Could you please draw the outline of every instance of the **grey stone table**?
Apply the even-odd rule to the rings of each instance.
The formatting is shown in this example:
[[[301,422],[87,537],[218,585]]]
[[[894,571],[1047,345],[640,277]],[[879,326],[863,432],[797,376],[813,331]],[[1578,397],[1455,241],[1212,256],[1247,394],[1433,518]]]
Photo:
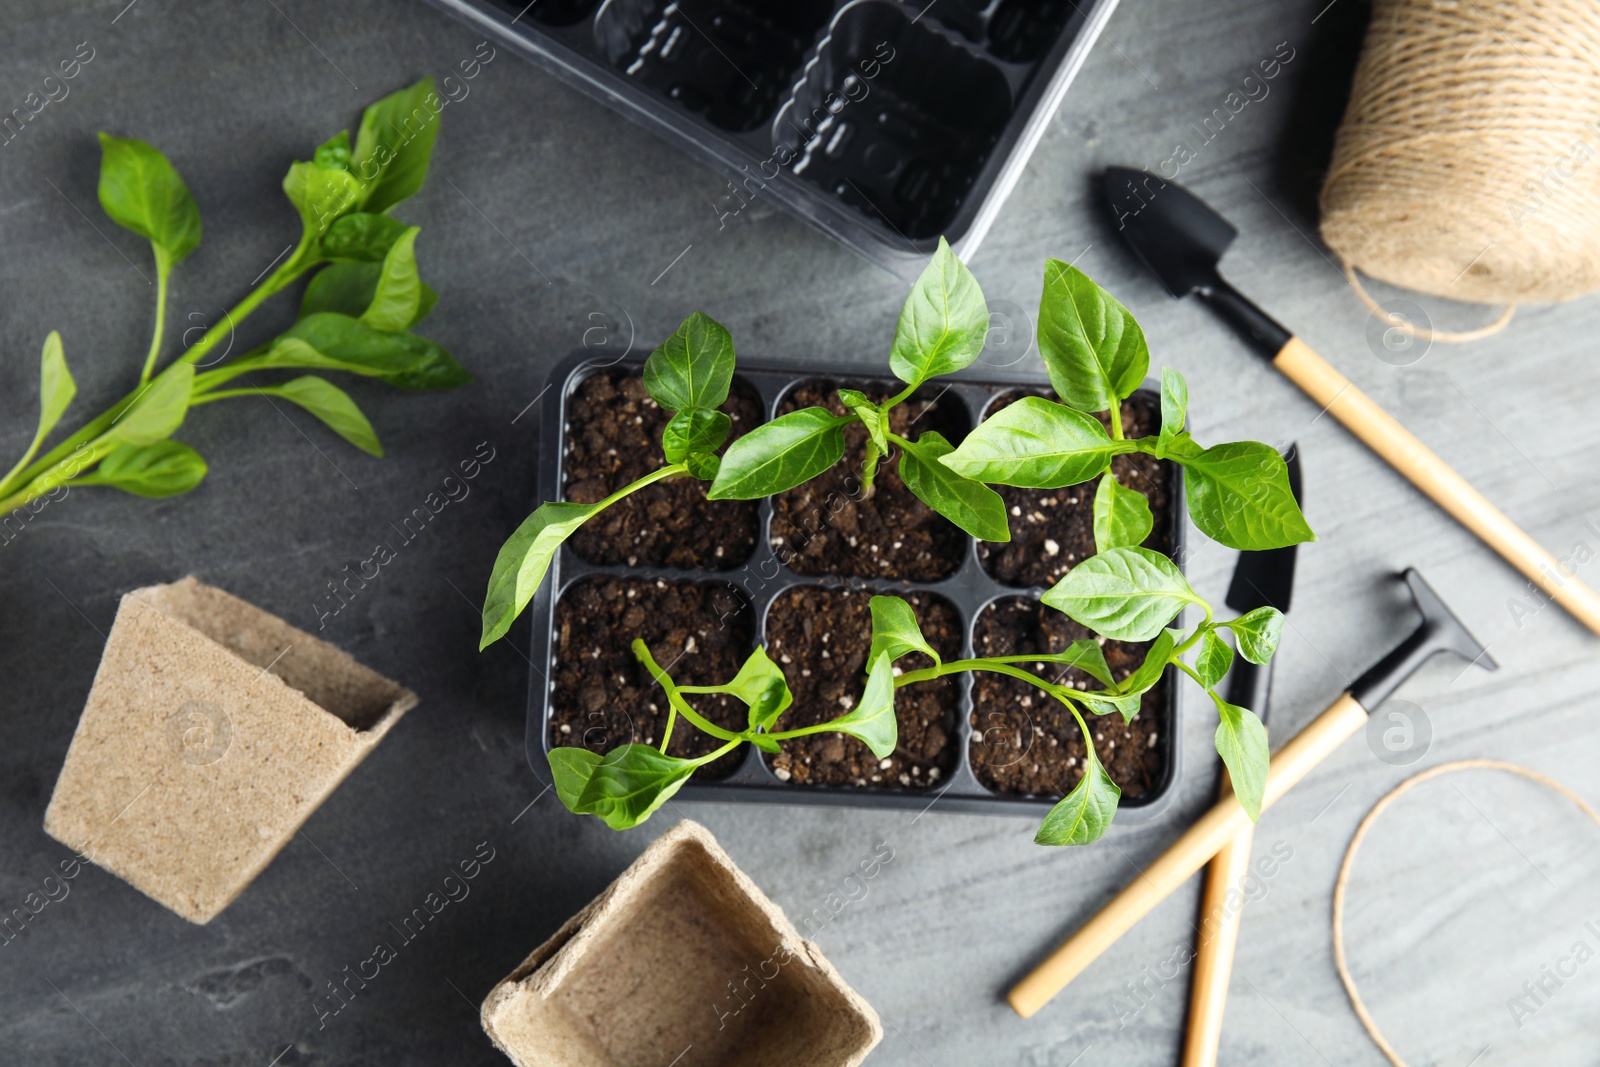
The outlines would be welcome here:
[[[476,1015],[487,988],[633,858],[674,814],[624,836],[564,812],[524,761],[526,660],[512,641],[478,655],[476,602],[497,545],[530,504],[537,415],[516,419],[597,314],[629,317],[648,340],[700,307],[727,323],[747,356],[877,362],[886,350],[904,284],[759,201],[719,230],[720,178],[505,52],[446,111],[429,186],[404,212],[422,227],[423,270],[442,298],[427,328],[478,376],[471,388],[436,396],[351,386],[389,449],[384,461],[356,454],[318,426],[252,402],[198,410],[181,433],[212,463],[199,491],[160,503],[89,489],[50,507],[0,553],[0,909],[18,907],[68,851],[42,834],[41,819],[121,593],[192,572],[310,629],[323,583],[357,560],[483,441],[498,458],[324,633],[359,659],[415,688],[423,701],[235,904],[206,928],[188,925],[105,872],[89,870],[0,950],[0,1064],[498,1064]],[[1201,435],[1302,443],[1309,515],[1322,540],[1302,551],[1299,593],[1278,667],[1274,731],[1293,731],[1411,624],[1390,574],[1420,565],[1503,664],[1498,675],[1435,662],[1399,694],[1432,725],[1422,766],[1462,756],[1504,756],[1557,776],[1600,803],[1600,643],[1555,609],[1518,617],[1525,584],[1195,307],[1168,301],[1126,254],[1099,211],[1088,176],[1108,162],[1155,167],[1185,141],[1194,153],[1181,176],[1241,226],[1229,271],[1554,551],[1599,546],[1599,300],[1524,310],[1502,335],[1398,367],[1375,357],[1367,316],[1315,238],[1314,196],[1363,19],[1358,0],[1125,0],[972,265],[989,295],[1034,309],[1044,257],[1075,259],[1139,313],[1158,357],[1189,375]],[[144,138],[167,150],[205,212],[205,243],[177,275],[172,303],[179,329],[232,303],[288,241],[295,223],[277,190],[282,171],[380,94],[470,56],[479,38],[420,3],[18,1],[0,16],[0,110],[9,111],[83,41],[95,52],[79,78],[0,154],[0,453],[18,453],[32,428],[37,351],[48,329],[62,329],[85,411],[121,395],[145,346],[149,319],[142,244],[106,223],[95,203],[98,129]],[[1017,1019],[1000,998],[1010,982],[1155,856],[1215,790],[1209,724],[1196,710],[1182,737],[1188,773],[1167,817],[1080,851],[1039,849],[1027,819],[682,804],[790,914],[811,913],[881,841],[895,859],[815,938],[886,1023],[879,1065],[1172,1064],[1181,1038],[1188,974],[1174,962],[1191,935],[1197,884],[1164,904],[1031,1022]],[[1412,1064],[1595,1063],[1600,1004],[1599,946],[1600,835],[1574,809],[1518,780],[1480,774],[1425,785],[1379,826],[1352,883],[1351,961],[1378,1018]],[[1293,852],[1248,907],[1222,1050],[1225,1063],[1381,1063],[1350,1011],[1331,964],[1329,908],[1337,861],[1363,811],[1407,774],[1352,740],[1262,820],[1258,840]],[[482,841],[498,856],[474,886],[338,1015],[319,1023],[313,1000]],[[1281,77],[1205,144],[1194,129],[1282,41],[1295,51]],[[1191,560],[1196,586],[1220,597],[1233,559],[1203,544]],[[1549,967],[1570,973],[1519,1014],[1507,1005]],[[1420,301],[1450,326],[1486,322],[1486,309]]]

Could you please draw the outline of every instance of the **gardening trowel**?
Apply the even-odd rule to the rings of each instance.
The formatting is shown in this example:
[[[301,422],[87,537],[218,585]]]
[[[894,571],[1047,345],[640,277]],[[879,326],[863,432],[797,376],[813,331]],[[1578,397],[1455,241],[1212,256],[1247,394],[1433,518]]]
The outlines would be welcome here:
[[[1284,374],[1370,448],[1526,576],[1547,595],[1596,633],[1600,633],[1600,596],[1572,576],[1569,571],[1428,448],[1297,337],[1236,290],[1218,272],[1218,261],[1238,233],[1228,221],[1179,185],[1140,171],[1112,166],[1104,178],[1112,212],[1129,244],[1175,298],[1198,294]]]
[[[1185,1067],[1215,1067],[1220,1034],[1242,913],[1237,890],[1249,873],[1255,824],[1247,823],[1212,857],[1206,877],[1192,979],[1189,1019],[1182,1062]],[[1288,613],[1295,571],[1297,545],[1269,550],[1241,552],[1224,602],[1241,616],[1264,606]],[[1263,723],[1267,722],[1272,661],[1258,666],[1240,656],[1235,658],[1229,681],[1227,702],[1255,711]],[[1293,444],[1286,456],[1290,485],[1297,503],[1301,501],[1300,463]],[[1231,788],[1224,770],[1220,800],[1229,801]],[[1230,892],[1235,893],[1233,905],[1227,897]]]
[[[1422,663],[1436,653],[1449,651],[1491,670],[1497,668],[1484,647],[1466,629],[1414,568],[1403,574],[1423,624],[1384,657],[1272,757],[1261,806],[1263,813],[1345,740],[1365,727],[1370,712],[1380,706]],[[1118,938],[1252,824],[1243,807],[1230,795],[1219,801],[1124,890],[1010,991],[1008,1001],[1021,1016],[1030,1018]]]

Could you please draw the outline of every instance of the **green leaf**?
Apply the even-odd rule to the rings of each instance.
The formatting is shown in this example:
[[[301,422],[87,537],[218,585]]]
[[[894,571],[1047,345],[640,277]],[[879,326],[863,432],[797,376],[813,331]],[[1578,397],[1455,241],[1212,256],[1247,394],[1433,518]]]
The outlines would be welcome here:
[[[933,377],[967,368],[982,351],[990,323],[986,302],[976,279],[941,237],[933,257],[914,285],[900,313],[890,357],[891,372],[913,387]]]
[[[1258,442],[1236,442],[1218,445],[1191,456],[1174,456],[1186,468],[1186,495],[1191,518],[1202,532],[1225,546],[1240,550],[1263,550],[1316,540],[1294,497],[1283,457],[1272,447]]]
[[[330,227],[322,242],[323,253],[329,258],[334,260],[370,263],[381,263],[392,246],[408,228],[406,224],[388,215],[366,212],[353,212],[337,219]]]
[[[1215,735],[1215,746],[1228,771],[1234,792],[1253,822],[1259,819],[1270,763],[1270,753],[1265,725],[1252,711],[1228,703],[1212,692],[1211,696],[1218,709],[1220,722]]]
[[[371,304],[382,268],[378,263],[338,262],[329,265],[314,274],[303,296],[298,318],[303,319],[314,314],[332,312],[360,318]]]
[[[1076,639],[1060,652],[1037,657],[1036,662],[1045,662],[1061,664],[1077,668],[1107,686],[1113,685],[1113,674],[1105,658],[1104,651],[1099,642],[1091,638]]]
[[[1125,547],[1098,554],[1072,568],[1065,577],[1043,595],[1042,601],[1111,640],[1142,641],[1156,637],[1187,603],[1203,604],[1171,559],[1151,550],[1137,547]]]
[[[1240,654],[1248,661],[1258,665],[1267,663],[1276,652],[1285,620],[1283,613],[1269,606],[1264,606],[1223,624],[1234,631]]]
[[[1184,428],[1188,398],[1187,382],[1181,373],[1171,368],[1163,367],[1161,379],[1161,423],[1157,450],[1164,451]]]
[[[1118,693],[1126,695],[1141,695],[1156,685],[1162,677],[1179,641],[1178,634],[1169,629],[1164,629],[1156,637],[1139,667],[1115,687]]]
[[[735,364],[734,344],[730,333],[717,321],[698,311],[689,316],[672,335],[652,352],[644,365],[643,380],[647,392],[662,408],[677,412],[701,409],[716,409],[726,401]]]
[[[76,386],[66,362],[59,332],[51,331],[42,348],[40,363],[40,413],[35,433],[30,444],[12,468],[0,477],[0,496],[6,495],[5,489],[14,477],[30,463],[45,439],[57,424],[76,394]]]
[[[111,452],[88,474],[73,479],[69,484],[110,486],[145,498],[164,498],[188,492],[198,486],[207,472],[207,466],[200,454],[187,445],[171,440],[162,440],[146,445],[124,445]]]
[[[1101,715],[1117,712],[1125,723],[1131,722],[1141,709],[1142,697],[1136,694],[1122,694],[1111,691],[1079,690],[1072,695],[1089,705],[1088,709],[1092,714]]]
[[[919,652],[928,656],[937,664],[942,662],[938,653],[924,638],[911,605],[905,599],[889,595],[874,595],[869,602],[872,621],[872,637],[867,661],[875,664],[881,654],[887,654],[891,662],[908,653]]]
[[[158,375],[117,420],[104,436],[121,445],[148,445],[169,437],[182,423],[187,412],[194,376],[193,365],[177,362]]]
[[[721,688],[748,705],[748,729],[753,730],[769,728],[792,703],[793,697],[782,671],[769,657],[763,647],[758,646],[746,660],[733,680]]]
[[[471,381],[471,377],[446,350],[429,340],[409,333],[386,333],[375,330],[353,317],[341,313],[323,312],[309,315],[295,324],[284,336],[301,339],[323,355],[343,362],[371,367],[391,385],[414,391],[453,388]]]
[[[1158,437],[1154,453],[1157,458],[1162,459],[1172,458],[1180,461],[1184,458],[1200,454],[1203,450],[1187,431],[1182,431],[1169,438]]]
[[[501,547],[493,567],[483,607],[480,650],[504,635],[535,593],[560,545],[590,517],[601,510],[600,506],[548,501],[535,510]]]
[[[335,169],[348,170],[351,157],[351,149],[348,131],[341,131],[316,149],[313,156],[313,162],[316,166],[326,169]]]
[[[1093,530],[1098,553],[1115,548],[1139,545],[1149,536],[1153,528],[1153,518],[1147,498],[1141,492],[1123,487],[1109,469],[1100,480],[1094,500],[1093,513]]]
[[[1059,488],[1087,481],[1106,470],[1113,456],[1136,450],[1133,442],[1112,440],[1103,425],[1094,416],[1039,397],[1025,397],[990,416],[965,438],[958,449],[940,461],[957,473],[978,482],[1033,488]]]
[[[330,264],[314,274],[303,297],[298,317],[302,319],[318,313],[333,312],[359,319],[373,303],[382,269],[380,264],[342,261]],[[409,327],[424,319],[437,302],[438,294],[425,283],[419,283],[420,292],[417,311]]]
[[[581,814],[596,814],[613,830],[629,829],[643,822],[677,792],[699,766],[697,761],[667,756],[651,746],[642,744],[627,744],[611,750],[590,767],[589,777],[571,810]]]
[[[580,747],[559,747],[551,750],[548,755],[554,787],[561,802],[570,811],[577,813],[579,800],[602,757],[599,753]]]
[[[887,454],[889,450],[888,438],[889,428],[889,421],[884,411],[865,394],[859,391],[850,389],[839,389],[838,394],[843,403],[862,423],[880,454]]]
[[[282,182],[283,190],[301,217],[305,232],[315,238],[321,238],[336,221],[359,205],[365,193],[362,183],[355,175],[344,169],[320,166],[313,162],[294,162]]]
[[[684,461],[690,475],[695,478],[702,481],[714,481],[720,469],[721,458],[712,453],[691,453],[686,456]]]
[[[1148,348],[1141,328],[1125,307],[1078,269],[1053,258],[1046,264],[1038,327],[1039,349],[1055,391],[1066,405],[1087,412],[1107,411],[1139,388],[1148,370]]]
[[[1084,774],[1072,791],[1051,809],[1036,833],[1035,842],[1041,845],[1087,845],[1101,838],[1112,823],[1120,796],[1120,789],[1111,779],[1098,759],[1093,746],[1088,744]]]
[[[1200,649],[1196,657],[1194,668],[1202,686],[1208,689],[1214,688],[1225,676],[1232,664],[1234,657],[1234,650],[1220,638],[1215,629],[1208,629],[1202,638]]]
[[[383,457],[383,451],[371,424],[348,394],[321,377],[310,375],[293,379],[283,384],[266,388],[263,392],[281,397],[298,405],[316,417],[349,443],[374,456]]]
[[[663,430],[663,448],[668,463],[681,463],[692,453],[711,454],[723,444],[731,430],[731,419],[726,413],[709,409],[677,410]]]
[[[843,457],[845,449],[843,426],[854,420],[848,416],[836,416],[823,407],[810,407],[791,412],[756,428],[732,443],[724,455],[716,479],[708,493],[708,499],[755,499],[779,493],[809,480],[831,467]]]
[[[894,709],[894,681],[892,659],[887,651],[880,651],[873,661],[860,703],[847,714],[828,723],[829,729],[850,735],[866,743],[876,757],[881,759],[889,757],[897,745],[897,722]]]
[[[965,478],[939,461],[954,451],[944,436],[934,431],[926,431],[915,444],[906,439],[901,441],[900,475],[911,493],[966,532],[981,540],[992,542],[1009,542],[1010,536],[1005,505],[1000,495],[981,482]]]
[[[147,238],[154,247],[159,270],[165,272],[188,255],[200,244],[202,229],[198,206],[180,175],[161,152],[143,141],[113,137],[103,132],[99,135],[102,157],[98,194],[102,208],[114,222]]]
[[[50,331],[42,350],[40,364],[40,414],[35,441],[42,441],[57,424],[76,395],[76,385],[65,360],[63,344],[58,331]]]
[[[398,333],[407,329],[416,319],[421,306],[422,289],[414,254],[414,241],[420,229],[412,226],[393,244],[382,264],[371,304],[360,317],[361,322],[381,332]]]
[[[365,186],[361,204],[368,212],[383,212],[416,193],[424,183],[434,142],[438,132],[442,105],[435,90],[433,79],[429,76],[374,103],[365,110],[349,162],[349,169]]]

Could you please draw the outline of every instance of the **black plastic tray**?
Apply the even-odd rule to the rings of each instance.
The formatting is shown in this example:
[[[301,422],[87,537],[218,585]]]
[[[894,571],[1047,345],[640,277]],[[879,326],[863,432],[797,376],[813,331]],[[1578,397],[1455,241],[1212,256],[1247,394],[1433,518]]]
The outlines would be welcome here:
[[[429,0],[434,4],[717,168],[731,179],[729,190],[708,214],[708,225],[766,195],[897,273],[915,271],[943,234],[965,259],[982,240],[1117,0],[520,0]]]
[[[530,692],[525,746],[530,763],[541,776],[548,774],[549,706],[554,648],[552,640],[557,600],[573,583],[592,575],[684,582],[725,583],[750,605],[756,617],[755,642],[764,645],[767,608],[779,594],[796,586],[852,587],[887,593],[923,591],[943,597],[956,607],[963,620],[962,657],[973,656],[972,630],[979,613],[993,601],[1016,597],[1038,598],[1043,590],[1004,585],[987,574],[977,556],[976,541],[969,539],[963,563],[951,577],[933,583],[799,575],[780,564],[770,544],[771,502],[759,502],[759,540],[749,560],[730,571],[707,571],[589,564],[564,545],[529,608],[532,619]],[[958,761],[945,786],[911,788],[798,785],[778,781],[755,746],[744,746],[740,767],[730,775],[714,779],[693,778],[677,795],[692,800],[775,802],[921,809],[938,797],[941,811],[1044,814],[1059,798],[994,793],[977,781],[970,764],[971,675],[961,675],[956,734]],[[567,408],[573,389],[592,373],[615,370],[638,371],[643,359],[603,360],[581,353],[564,360],[551,373],[541,412],[538,501],[562,500]],[[1120,804],[1116,824],[1148,821],[1165,808],[1174,795],[1181,764],[1181,687],[1176,669],[1169,666],[1163,681],[1166,699],[1158,716],[1159,748],[1167,756],[1157,783],[1141,797]],[[737,372],[761,397],[764,418],[771,419],[786,392],[797,383],[820,378],[857,383],[884,380],[861,367],[827,365],[788,370],[740,361]],[[1045,383],[984,381],[957,377],[949,380],[948,396],[958,397],[975,427],[995,397]],[[1169,533],[1174,559],[1183,567],[1186,526],[1180,467],[1168,464],[1172,515]]]

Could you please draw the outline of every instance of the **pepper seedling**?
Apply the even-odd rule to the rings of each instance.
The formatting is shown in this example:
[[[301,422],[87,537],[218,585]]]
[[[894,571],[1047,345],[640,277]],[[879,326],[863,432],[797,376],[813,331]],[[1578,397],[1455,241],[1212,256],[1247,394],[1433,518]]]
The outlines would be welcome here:
[[[480,650],[502,637],[535,594],[561,544],[596,514],[641,489],[664,480],[687,476],[708,481],[716,476],[720,460],[716,453],[731,432],[731,417],[717,409],[727,400],[735,364],[734,342],[725,327],[703,313],[695,312],[647,358],[642,376],[647,393],[662,408],[673,413],[661,434],[666,465],[592,504],[557,501],[543,503],[528,516],[500,549],[492,570],[482,614]]]
[[[345,131],[316,149],[312,161],[292,164],[282,186],[302,220],[302,233],[292,252],[244,298],[158,374],[165,336],[169,279],[174,268],[199,246],[202,233],[200,211],[183,178],[160,151],[145,142],[102,134],[98,199],[110,219],[150,241],[155,266],[155,325],[136,389],[41,456],[37,455],[77,393],[59,332],[49,333],[41,355],[40,415],[31,444],[0,482],[0,518],[25,505],[35,511],[76,486],[106,485],[152,499],[178,495],[198,487],[208,468],[194,448],[171,439],[193,407],[233,397],[261,396],[298,405],[361,450],[380,457],[383,450],[368,419],[347,393],[316,374],[275,384],[221,389],[224,384],[254,371],[301,369],[346,371],[410,390],[450,389],[471,378],[444,348],[409,331],[432,308],[437,296],[418,276],[414,246],[418,230],[387,214],[423,185],[439,122],[438,98],[430,77],[388,96],[365,109],[353,148]],[[294,326],[271,341],[226,361],[238,326],[263,302],[316,268]]]
[[[966,662],[965,669],[1001,670],[1037,686],[1066,706],[1079,725],[1087,750],[1084,774],[1072,791],[1049,813],[1035,838],[1041,844],[1085,844],[1101,837],[1109,825],[1121,793],[1098,759],[1083,713],[1137,715],[1140,695],[1158,682],[1169,664],[1201,684],[1218,711],[1215,747],[1229,772],[1235,795],[1253,820],[1259,817],[1270,755],[1264,726],[1254,712],[1228,703],[1215,691],[1236,654],[1220,634],[1231,630],[1239,653],[1252,663],[1266,663],[1276,649],[1284,618],[1269,606],[1221,623],[1208,602],[1194,591],[1172,559],[1141,546],[1154,526],[1145,495],[1120,484],[1110,468],[1114,456],[1139,451],[1183,466],[1189,515],[1201,531],[1229,548],[1260,551],[1315,539],[1290,488],[1286,464],[1277,450],[1258,442],[1231,442],[1202,449],[1186,429],[1188,384],[1178,371],[1165,367],[1161,379],[1161,426],[1158,434],[1131,440],[1124,437],[1119,405],[1142,384],[1150,365],[1144,333],[1127,308],[1076,268],[1053,259],[1046,265],[1038,328],[1039,348],[1058,401],[1028,396],[987,418],[940,462],[967,478],[992,484],[1041,489],[1063,488],[1101,477],[1092,505],[1096,555],[1077,564],[1040,598],[1105,640],[1153,643],[1139,669],[1115,684],[1096,641],[1080,641],[1059,654],[1107,687],[1095,692],[1065,687],[1013,666],[1016,661],[1046,661],[1038,656]],[[1205,619],[1189,631],[1168,626],[1190,604],[1203,610]]]
[[[870,497],[880,461],[899,449],[899,474],[910,492],[966,532],[982,540],[1002,542],[1011,540],[1004,503],[997,492],[941,462],[954,448],[938,431],[925,431],[914,441],[891,431],[890,412],[934,378],[966,369],[981,354],[990,325],[989,309],[976,279],[942,238],[930,262],[919,277],[901,311],[889,357],[889,369],[906,387],[879,403],[858,390],[840,389],[837,395],[850,414],[840,415],[817,405],[785,414],[744,435],[728,448],[708,494],[708,499],[757,499],[781,493],[822,474],[845,456],[845,427],[859,422],[867,434],[860,476],[862,498]]]
[[[781,669],[757,646],[730,682],[712,686],[678,685],[656,662],[644,641],[636,638],[631,645],[636,657],[668,697],[668,717],[659,746],[631,742],[602,754],[580,747],[556,747],[549,754],[554,786],[563,804],[573,813],[597,815],[614,830],[628,829],[644,821],[682,787],[695,770],[749,743],[767,752],[779,752],[781,741],[824,732],[843,733],[863,741],[880,760],[894,753],[898,736],[894,707],[893,651],[874,644],[868,657],[871,664],[863,696],[854,708],[828,722],[787,730],[773,729],[794,700]],[[748,706],[747,728],[735,732],[715,725],[694,709],[687,696],[729,694]],[[665,754],[678,718],[724,743],[698,758],[680,758]]]

